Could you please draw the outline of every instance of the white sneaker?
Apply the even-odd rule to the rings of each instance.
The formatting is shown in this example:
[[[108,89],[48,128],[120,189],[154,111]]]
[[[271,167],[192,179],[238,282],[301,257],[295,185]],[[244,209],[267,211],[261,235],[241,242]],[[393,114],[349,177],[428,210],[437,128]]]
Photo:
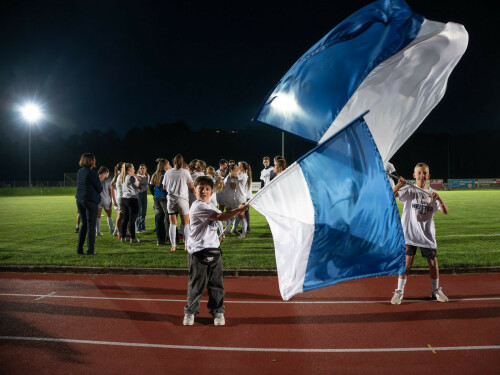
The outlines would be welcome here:
[[[442,288],[440,286],[438,289],[432,292],[430,297],[432,300],[436,300],[440,302],[448,302],[448,297],[442,292]]]
[[[395,290],[395,291],[391,300],[391,304],[396,305],[400,305],[403,300],[403,291],[401,290]]]
[[[131,237],[130,242],[131,243],[139,243],[142,241],[137,238],[132,239]]]
[[[214,317],[214,325],[217,326],[221,326],[225,325],[225,321],[224,314],[222,313],[216,313]]]
[[[104,235],[100,232],[98,232],[97,231],[96,236],[102,236]]]
[[[186,326],[192,326],[194,323],[194,314],[185,314],[183,321],[183,325]]]

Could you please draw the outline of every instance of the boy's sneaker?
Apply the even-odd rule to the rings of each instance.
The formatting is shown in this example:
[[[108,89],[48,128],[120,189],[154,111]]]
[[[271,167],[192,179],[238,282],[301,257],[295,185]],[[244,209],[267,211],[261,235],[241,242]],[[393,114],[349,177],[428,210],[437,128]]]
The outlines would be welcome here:
[[[96,236],[102,236],[104,235],[100,232],[98,232],[97,231]]]
[[[224,314],[222,313],[216,313],[214,316],[214,325],[217,326],[221,326],[225,325],[225,321]]]
[[[395,290],[395,291],[391,300],[391,304],[396,305],[400,305],[403,300],[403,291],[401,290]]]
[[[448,302],[448,297],[442,292],[442,288],[440,286],[437,290],[433,291],[430,297],[432,300],[436,300],[440,302]]]
[[[186,314],[184,315],[183,324],[185,326],[192,326],[194,323],[194,314]]]
[[[133,238],[133,240],[131,237],[130,242],[131,243],[139,243],[142,241],[137,238]]]

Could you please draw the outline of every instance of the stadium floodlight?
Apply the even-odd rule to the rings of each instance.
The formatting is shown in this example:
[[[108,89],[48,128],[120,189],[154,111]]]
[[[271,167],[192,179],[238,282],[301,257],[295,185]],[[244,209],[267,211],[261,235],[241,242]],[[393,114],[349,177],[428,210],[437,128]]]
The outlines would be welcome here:
[[[26,102],[20,109],[22,116],[29,126],[29,172],[28,185],[30,189],[32,187],[31,170],[31,128],[33,124],[35,124],[43,118],[43,114],[40,107],[36,103]]]
[[[25,103],[21,108],[21,113],[24,119],[30,124],[36,124],[43,116],[42,112],[39,106],[33,103]]]

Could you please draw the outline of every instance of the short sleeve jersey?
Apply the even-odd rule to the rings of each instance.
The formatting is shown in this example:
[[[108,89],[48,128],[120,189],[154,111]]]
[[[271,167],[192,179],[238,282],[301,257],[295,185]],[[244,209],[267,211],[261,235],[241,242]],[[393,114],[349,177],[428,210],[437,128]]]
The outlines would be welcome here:
[[[207,204],[197,199],[192,205],[189,212],[190,218],[190,235],[188,238],[188,252],[191,254],[195,253],[207,248],[218,248],[220,245],[217,229],[218,229],[216,220],[211,220],[210,217],[215,213],[222,213],[211,203]]]
[[[110,204],[111,200],[110,192],[111,186],[111,179],[107,178],[102,181],[102,185],[103,189],[101,193],[100,192],[101,198],[101,202],[106,204],[106,205]]]
[[[164,178],[167,192],[169,197],[180,198],[185,200],[189,200],[189,191],[188,184],[193,182],[192,178],[190,174],[185,168],[177,169],[173,168],[168,170],[165,174]]]
[[[274,168],[269,166],[270,167],[265,168],[261,171],[260,180],[262,180],[264,182],[264,186],[270,182],[271,178],[271,172],[275,171],[274,170]]]
[[[398,198],[404,205],[402,217],[402,225],[406,244],[421,247],[436,249],[437,245],[435,237],[435,228],[433,216],[440,207],[439,203],[435,200],[433,200],[424,192],[411,185],[404,185],[398,192]],[[427,189],[428,193],[436,192],[432,189]]]

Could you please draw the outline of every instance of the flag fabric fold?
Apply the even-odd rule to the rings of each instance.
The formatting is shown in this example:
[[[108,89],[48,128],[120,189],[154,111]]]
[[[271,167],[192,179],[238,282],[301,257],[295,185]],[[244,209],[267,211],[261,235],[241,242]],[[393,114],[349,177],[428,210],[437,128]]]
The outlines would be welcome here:
[[[257,193],[249,204],[266,217],[273,235],[280,290],[283,299],[288,301],[294,294],[327,286],[343,281],[359,278],[402,273],[405,265],[405,252],[404,237],[395,198],[385,173],[380,155],[363,117],[359,118],[301,158]]]
[[[430,21],[412,12],[403,0],[379,0],[361,9],[346,19],[306,52],[290,69],[266,98],[253,119],[318,143],[323,142],[367,110],[366,120],[383,160],[388,161],[443,97],[449,76],[465,51],[468,40],[468,35],[463,25]]]

